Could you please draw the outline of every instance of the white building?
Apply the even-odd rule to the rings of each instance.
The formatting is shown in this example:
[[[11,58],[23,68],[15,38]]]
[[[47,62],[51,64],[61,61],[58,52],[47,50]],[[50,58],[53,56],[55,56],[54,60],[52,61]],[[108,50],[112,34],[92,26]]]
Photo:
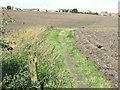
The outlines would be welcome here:
[[[31,11],[39,11],[39,8],[32,8]]]
[[[100,15],[105,16],[109,16],[110,14],[106,12],[108,11],[102,11],[100,14]]]
[[[23,10],[20,8],[15,8],[14,6],[13,10]]]
[[[46,10],[49,12],[57,12],[54,10]]]
[[[49,11],[45,9],[43,9],[39,11],[43,12],[47,12]]]
[[[92,13],[92,11],[86,10],[84,10],[83,13],[90,14]]]
[[[66,12],[66,9],[58,9],[59,12]]]

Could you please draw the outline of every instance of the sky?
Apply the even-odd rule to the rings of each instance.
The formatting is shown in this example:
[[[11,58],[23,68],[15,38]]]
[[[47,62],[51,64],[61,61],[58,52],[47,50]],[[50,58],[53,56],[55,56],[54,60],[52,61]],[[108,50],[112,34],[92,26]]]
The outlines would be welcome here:
[[[51,10],[66,9],[70,9],[77,8],[80,12],[84,10],[89,10],[91,11],[100,13],[102,11],[106,11],[110,13],[117,13],[118,11],[118,4],[119,0],[0,0],[0,6],[5,6],[5,7],[9,5],[12,6],[24,9],[29,8],[33,8],[46,9]]]

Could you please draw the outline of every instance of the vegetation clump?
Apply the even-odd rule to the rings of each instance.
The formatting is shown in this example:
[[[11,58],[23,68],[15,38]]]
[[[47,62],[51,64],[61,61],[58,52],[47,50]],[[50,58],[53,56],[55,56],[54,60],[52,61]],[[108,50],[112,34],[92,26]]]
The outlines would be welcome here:
[[[14,50],[12,51],[10,51],[4,50],[2,54],[3,75],[2,79],[3,78],[2,84],[3,88],[27,88],[31,87],[40,88],[64,88],[71,87],[71,88],[75,86],[75,82],[71,75],[69,70],[68,70],[66,65],[63,59],[60,54],[62,54],[61,53],[60,49],[63,48],[59,45],[58,38],[59,33],[61,30],[52,29],[48,30],[48,28],[42,27],[44,28],[38,27],[29,27],[24,29],[16,31],[13,33],[7,33],[8,37],[5,38],[7,39],[5,40],[17,42],[15,43],[17,44],[13,45]],[[28,54],[30,52],[32,53],[36,52],[38,60],[37,65],[37,70],[38,80],[37,82],[33,82],[32,83],[29,69],[28,58]],[[34,32],[33,30],[34,28]],[[20,38],[17,38],[18,37]]]

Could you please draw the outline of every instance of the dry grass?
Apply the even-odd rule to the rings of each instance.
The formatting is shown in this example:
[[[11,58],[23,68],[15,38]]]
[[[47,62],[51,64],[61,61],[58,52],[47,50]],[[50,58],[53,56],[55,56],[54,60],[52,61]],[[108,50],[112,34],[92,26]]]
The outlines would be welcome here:
[[[10,42],[16,42],[9,45],[11,46],[15,49],[13,50],[16,51],[19,49],[17,48],[22,48],[26,42],[27,44],[31,43],[33,44],[37,41],[40,40],[44,37],[45,33],[44,32],[46,28],[44,27],[27,27],[13,32],[7,32],[5,36],[5,40],[9,41]],[[2,36],[1,38],[3,38]]]
[[[22,73],[20,71],[24,72],[28,72],[27,78],[29,74],[29,72],[24,69],[26,67],[28,59],[28,52],[32,52],[31,53],[33,56],[35,51],[37,53],[38,63],[37,70],[38,72],[38,87],[42,84],[39,84],[40,83],[45,83],[44,86],[45,87],[61,88],[74,87],[75,83],[75,82],[70,73],[64,61],[60,56],[61,51],[61,48],[58,42],[58,36],[60,31],[56,32],[54,32],[54,28],[52,31],[49,27],[49,30],[48,27],[26,27],[28,28],[21,29],[17,31],[8,33],[6,33],[5,40],[9,41],[10,42],[14,42],[17,44],[10,44],[14,49],[12,52],[12,54],[8,52],[10,51],[4,50],[3,55],[4,67],[3,65],[4,70],[4,74],[7,73],[11,73],[11,70],[13,73],[9,75],[13,75],[11,76],[16,77],[16,74],[14,74],[14,71],[17,71],[17,76],[19,76],[20,78],[12,78],[9,76],[8,77],[11,81],[8,80],[9,84],[6,84],[6,86],[13,87],[26,85],[27,86],[32,86],[28,80],[23,81],[26,77],[26,76],[21,79],[21,75],[18,75]],[[13,63],[18,64],[12,66],[11,63]],[[21,82],[16,82],[19,80]],[[18,67],[16,68],[16,65]],[[10,68],[10,70],[7,69]],[[6,78],[5,75],[4,78]],[[26,84],[27,83],[29,84]]]

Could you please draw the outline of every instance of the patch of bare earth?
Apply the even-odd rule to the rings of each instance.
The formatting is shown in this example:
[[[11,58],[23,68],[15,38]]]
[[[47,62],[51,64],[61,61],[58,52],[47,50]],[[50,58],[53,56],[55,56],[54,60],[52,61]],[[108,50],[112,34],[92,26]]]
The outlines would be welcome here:
[[[75,30],[74,35],[75,33],[75,38],[74,38],[76,45],[76,46],[80,51],[80,52],[84,54],[88,60],[92,60],[94,63],[94,64],[103,75],[105,75],[106,79],[110,81],[110,82],[113,87],[118,87],[118,35],[117,30],[119,29],[115,28],[105,28],[101,29],[101,28],[96,29],[84,28],[85,29]]]

